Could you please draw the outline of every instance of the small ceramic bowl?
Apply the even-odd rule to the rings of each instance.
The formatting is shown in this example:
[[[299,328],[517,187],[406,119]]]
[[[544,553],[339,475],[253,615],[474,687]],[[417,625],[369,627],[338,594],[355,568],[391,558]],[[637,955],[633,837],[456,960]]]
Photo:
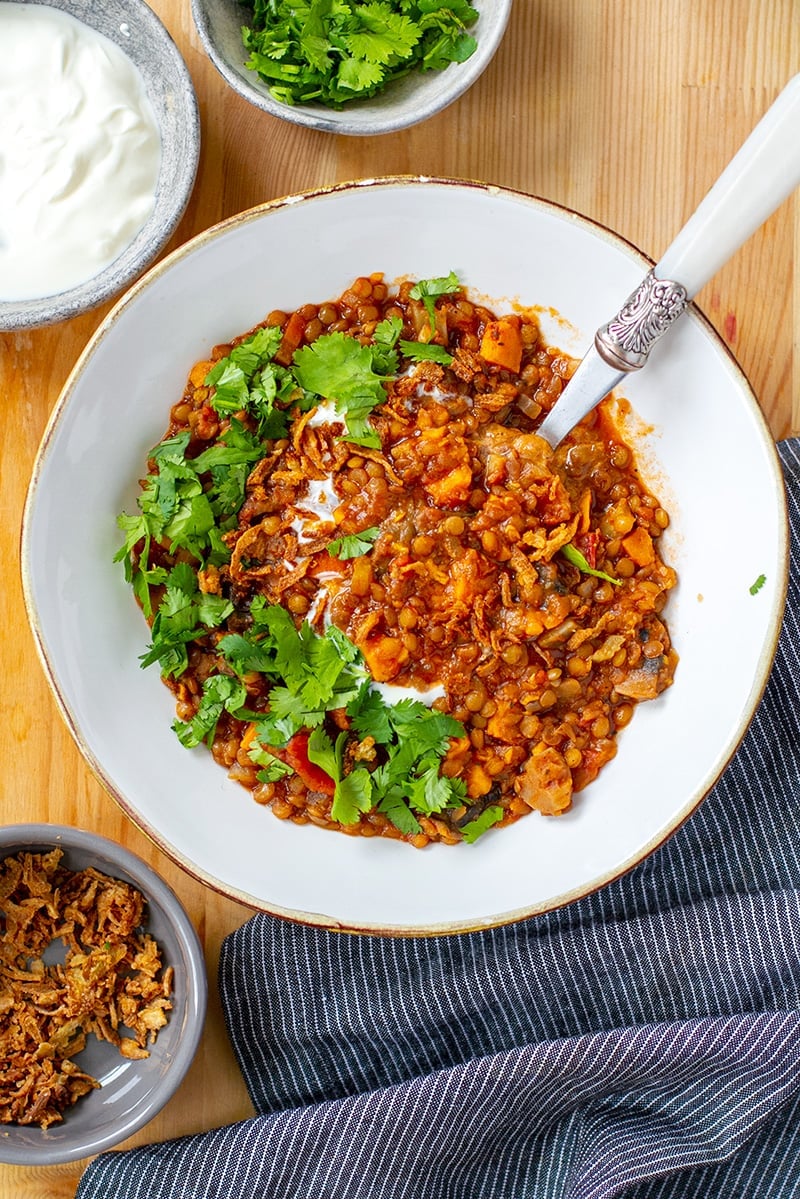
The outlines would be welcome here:
[[[134,885],[146,899],[146,930],[161,946],[163,964],[174,968],[172,1004],[168,1022],[159,1032],[147,1058],[132,1060],[122,1057],[116,1047],[90,1036],[86,1047],[74,1060],[97,1079],[102,1086],[81,1097],[64,1115],[63,1121],[44,1130],[34,1125],[0,1124],[0,1162],[33,1166],[55,1164],[91,1156],[124,1141],[156,1115],[176,1091],[191,1064],[202,1034],[207,1000],[207,981],[202,948],[189,918],[175,894],[147,864],[121,846],[95,834],[71,827],[51,824],[23,824],[0,827],[0,860],[21,852],[46,852],[57,846],[63,849],[62,864],[73,871],[92,867],[105,874]]]
[[[241,29],[248,23],[248,9],[237,0],[192,0],[192,12],[201,41],[212,62],[229,85],[246,100],[273,116],[314,129],[348,135],[372,135],[392,133],[428,119],[451,104],[472,86],[490,63],[502,39],[509,17],[512,0],[476,0],[474,6],[481,14],[470,32],[477,39],[477,49],[464,63],[452,63],[442,71],[414,72],[389,84],[383,92],[367,100],[350,102],[340,111],[317,105],[288,105],[275,100],[266,84],[246,64],[249,54],[243,45]]]
[[[161,137],[161,161],[153,212],[134,239],[113,262],[88,281],[56,294],[33,299],[0,301],[0,331],[38,327],[56,323],[96,307],[121,291],[148,267],[166,245],[184,213],[195,182],[200,146],[199,114],[193,85],[184,61],[165,27],[143,0],[24,0],[26,4],[44,3],[74,17],[111,40],[127,54],[140,73],[157,120]]]

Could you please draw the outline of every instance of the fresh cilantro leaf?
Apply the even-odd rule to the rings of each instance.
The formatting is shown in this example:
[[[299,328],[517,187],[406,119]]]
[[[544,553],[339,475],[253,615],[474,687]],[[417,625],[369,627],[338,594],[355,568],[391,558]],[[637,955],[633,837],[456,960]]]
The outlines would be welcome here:
[[[453,780],[439,773],[439,759],[432,755],[422,759],[417,775],[408,781],[407,796],[411,807],[420,813],[431,814],[438,813],[451,806],[459,806],[463,801],[465,794],[465,784],[460,780]]]
[[[486,831],[500,821],[504,815],[503,807],[492,805],[483,810],[480,816],[466,824],[461,826],[460,831],[463,839],[466,843],[471,844]]]
[[[376,90],[383,81],[385,74],[383,67],[376,63],[353,57],[347,57],[342,59],[339,65],[337,75],[337,84],[341,90],[356,93],[362,93]]]
[[[403,320],[395,314],[380,321],[373,332],[372,345],[373,369],[380,375],[384,376],[397,373],[398,368],[398,357],[395,347],[402,331]]]
[[[357,767],[342,778],[336,784],[331,811],[331,817],[338,822],[344,824],[352,824],[357,822],[359,814],[370,811],[374,807],[372,776],[364,767]]]
[[[421,280],[410,289],[409,295],[413,299],[422,301],[428,314],[431,331],[435,326],[435,299],[459,290],[460,282],[456,274],[452,270],[447,276]]]
[[[356,702],[347,710],[352,719],[353,726],[361,738],[371,736],[377,745],[388,744],[394,738],[394,730],[389,717],[389,707],[377,690],[369,689],[365,694],[357,698]]]
[[[432,361],[447,366],[452,364],[453,358],[446,348],[436,343],[426,343],[414,341],[400,340],[399,347],[401,352],[405,357],[415,361]]]
[[[400,792],[400,788],[393,788],[390,792],[386,793],[377,805],[379,811],[386,815],[391,822],[406,836],[412,836],[421,832],[421,825],[414,815]]]
[[[388,5],[384,3],[362,3],[353,10],[358,19],[360,27],[347,38],[347,46],[354,57],[385,65],[397,59],[407,58],[420,38],[420,30],[409,17],[392,13]]]
[[[246,691],[242,683],[228,675],[216,674],[208,677],[204,682],[202,696],[197,712],[191,721],[187,722],[176,720],[172,726],[182,744],[189,749],[204,741],[211,746],[220,717],[225,710],[233,713],[242,708],[246,699]]]
[[[435,40],[427,44],[421,63],[422,70],[442,70],[451,62],[462,62],[467,60],[474,52],[477,47],[477,40],[472,36],[462,32],[449,32],[443,34]]]
[[[568,561],[582,572],[604,580],[616,586],[621,586],[622,580],[613,577],[606,573],[592,568],[585,557],[571,542],[561,547],[561,552]]]
[[[384,319],[376,325],[373,334],[373,341],[381,345],[391,348],[395,345],[402,331],[402,321],[401,317],[395,314]]]
[[[345,560],[361,556],[368,552],[380,533],[380,527],[374,526],[355,534],[343,536],[328,543],[326,549],[334,557]]]
[[[464,736],[464,726],[452,717],[429,708],[419,700],[405,699],[389,707],[389,719],[399,738],[411,737],[419,755],[431,752],[442,754],[447,750],[450,738]]]
[[[758,576],[758,577],[750,587],[748,592],[752,595],[756,595],[766,583],[766,576],[762,574]]]
[[[221,415],[229,415],[242,411],[248,412],[257,422],[259,438],[280,437],[286,430],[286,415],[275,407],[276,401],[289,402],[296,385],[290,371],[272,361],[282,339],[282,329],[276,327],[262,327],[233,349],[230,354],[216,363],[206,377],[205,384],[215,390],[209,402],[212,408]]]
[[[254,672],[273,674],[275,667],[274,656],[268,644],[240,634],[227,634],[217,644],[216,649],[239,676]]]
[[[311,344],[296,351],[293,358],[296,379],[304,389],[334,402],[337,412],[343,417],[345,424],[344,440],[377,447],[380,443],[377,434],[368,423],[367,418],[374,407],[384,402],[386,396],[381,377],[373,368],[373,353],[372,348],[341,332],[322,335]]]
[[[287,775],[292,773],[291,767],[284,763],[278,759],[273,757],[270,764],[258,772],[256,776],[259,782],[264,783],[272,783]]]
[[[158,661],[164,677],[181,675],[188,664],[187,643],[205,635],[207,629],[219,626],[233,610],[233,604],[223,597],[200,592],[196,575],[189,563],[179,563],[166,575],[164,596],[152,624],[151,633],[151,645],[141,659],[142,668]]]
[[[248,756],[253,763],[262,767],[257,776],[259,781],[263,783],[273,782],[292,773],[292,769],[289,765],[273,755],[255,739],[247,750]]]
[[[346,732],[340,732],[334,744],[323,728],[317,727],[312,730],[308,740],[307,753],[309,761],[318,766],[336,783],[340,781],[342,774],[342,756],[347,736]]]

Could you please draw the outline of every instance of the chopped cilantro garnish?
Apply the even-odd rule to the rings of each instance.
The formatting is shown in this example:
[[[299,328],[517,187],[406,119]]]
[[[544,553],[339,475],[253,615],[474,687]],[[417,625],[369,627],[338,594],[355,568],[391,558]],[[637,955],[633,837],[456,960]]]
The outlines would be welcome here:
[[[561,546],[561,552],[568,561],[582,572],[604,580],[616,586],[621,585],[622,580],[615,578],[604,572],[592,568],[583,554],[571,543]]]
[[[411,288],[409,293],[411,298],[422,301],[428,314],[431,330],[435,328],[435,299],[459,291],[460,283],[456,274],[452,270],[447,276],[421,280]]]
[[[193,718],[172,725],[183,746],[212,745],[222,715],[254,723],[247,751],[262,783],[271,783],[302,767],[296,743],[307,743],[307,762],[332,781],[332,818],[348,825],[373,809],[384,813],[405,836],[421,832],[421,819],[465,806],[466,783],[441,772],[452,738],[465,736],[461,723],[411,698],[390,705],[375,688],[360,650],[334,624],[318,635],[306,621],[298,628],[288,610],[259,596],[240,602],[234,633],[225,626],[234,609],[223,569],[231,557],[225,534],[235,527],[252,469],[269,451],[269,441],[287,433],[290,407],[306,411],[321,397],[332,402],[345,425],[344,439],[372,447],[381,444],[369,416],[386,399],[385,380],[398,372],[400,358],[451,363],[444,346],[401,340],[403,320],[394,315],[377,324],[369,345],[342,333],[324,334],[295,353],[290,367],[273,361],[283,334],[276,328],[260,328],[211,368],[204,382],[212,390],[207,402],[221,418],[217,439],[202,446],[187,428],[151,450],[152,468],[140,494],[138,514],[118,517],[125,540],[117,555],[151,625],[152,641],[141,660],[143,667],[157,662],[163,676],[177,678],[187,669],[192,642],[218,655],[219,670],[206,676]],[[381,531],[375,526],[330,541],[328,552],[344,560],[368,553]],[[460,288],[455,274],[419,282],[410,294],[423,301],[434,325],[436,299]],[[492,807],[464,827],[464,840],[472,840],[504,814]],[[431,16],[443,6],[456,10],[463,0],[400,0]],[[336,6],[345,0],[323,0]]]
[[[439,773],[452,737],[464,736],[461,723],[411,698],[390,705],[374,690],[359,649],[333,625],[321,636],[304,623],[299,630],[283,607],[253,602],[253,626],[243,634],[229,634],[217,644],[217,651],[239,676],[256,670],[270,678],[269,709],[262,713],[247,711],[245,685],[236,677],[220,674],[207,678],[199,710],[193,720],[173,725],[183,744],[190,746],[212,738],[223,709],[256,723],[255,738],[248,752],[252,761],[267,771],[261,781],[274,781],[289,769],[273,754],[303,730],[309,730],[308,759],[327,773],[335,784],[332,817],[343,823],[354,823],[360,813],[379,808],[405,833],[420,831],[416,814],[430,815],[463,805],[466,795],[465,782]],[[350,736],[363,740],[370,737],[380,753],[372,769],[357,763],[345,770],[343,753]],[[352,732],[340,731],[334,741],[324,726],[329,712],[346,709]]]
[[[396,315],[392,315],[379,323],[374,329],[372,350],[373,358],[373,368],[379,375],[390,375],[396,372],[398,367],[398,359],[395,347],[402,331],[402,319]]]
[[[382,375],[376,371],[376,355],[373,348],[341,332],[321,335],[312,343],[296,351],[293,358],[295,374],[302,387],[312,393],[334,402],[337,412],[344,418],[346,431],[343,439],[369,447],[377,448],[381,445],[377,433],[368,422],[370,411],[386,399]],[[378,365],[385,366],[385,357],[380,359]]]
[[[484,809],[480,816],[466,824],[461,826],[460,830],[464,841],[470,844],[490,828],[499,822],[505,814],[502,806],[492,805]]]
[[[221,539],[220,530],[238,512],[244,499],[246,478],[252,465],[264,455],[264,445],[236,420],[232,420],[220,440],[193,460],[185,457],[191,435],[187,431],[164,441],[150,452],[157,469],[149,475],[138,501],[139,515],[120,514],[116,523],[125,532],[125,539],[114,560],[123,561],[126,580],[130,582],[147,618],[152,616],[150,588],[165,583],[166,571],[149,565],[152,542],[165,544],[171,553],[183,549],[199,562],[219,565],[229,560],[229,553]],[[139,545],[138,558],[133,554]]]
[[[758,576],[758,577],[750,587],[748,592],[752,595],[756,595],[766,583],[766,576],[762,574]]]
[[[284,408],[304,398],[291,371],[272,360],[283,338],[280,327],[265,327],[256,331],[232,350],[229,356],[218,361],[207,375],[206,385],[215,389],[210,401],[211,407],[221,415],[245,411],[257,422],[258,434],[261,439],[281,437],[285,432],[287,420]]]
[[[242,683],[228,675],[214,674],[204,681],[202,697],[197,712],[191,721],[187,722],[176,720],[172,726],[182,744],[189,749],[204,741],[210,745],[213,740],[219,720],[224,710],[235,713],[243,707],[246,699],[246,692]]]
[[[380,527],[374,526],[355,534],[347,535],[329,542],[326,549],[334,557],[345,560],[361,556],[368,552],[380,533]]]
[[[219,626],[233,610],[233,603],[221,596],[203,593],[199,589],[196,573],[188,563],[178,563],[168,572],[164,572],[165,592],[152,624],[152,643],[140,660],[143,668],[157,661],[164,677],[181,675],[188,665],[187,644],[204,635],[208,629]]]
[[[273,782],[292,773],[292,769],[289,765],[273,755],[257,742],[253,742],[248,751],[248,756],[254,764],[261,766],[262,770],[258,772],[257,777],[260,782],[265,783]]]
[[[244,46],[251,53],[246,65],[266,82],[274,98],[285,104],[319,103],[337,109],[349,100],[365,99],[380,92],[391,80],[415,70],[442,70],[451,62],[464,62],[476,49],[476,40],[468,31],[479,15],[467,0],[254,0],[252,24],[242,30]]]
[[[452,365],[453,357],[443,346],[436,343],[428,343],[404,340],[400,340],[399,347],[404,356],[414,361],[431,361],[447,366]]]

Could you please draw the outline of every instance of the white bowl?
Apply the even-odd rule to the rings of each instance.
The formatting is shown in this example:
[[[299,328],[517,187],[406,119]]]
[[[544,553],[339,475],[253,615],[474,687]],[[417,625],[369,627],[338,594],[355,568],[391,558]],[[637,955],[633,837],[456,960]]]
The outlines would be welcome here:
[[[174,968],[172,1007],[167,1024],[161,1029],[146,1059],[124,1059],[115,1046],[90,1036],[85,1048],[76,1057],[76,1062],[102,1084],[65,1111],[63,1121],[42,1129],[34,1125],[3,1125],[0,1134],[0,1162],[37,1167],[89,1157],[119,1144],[152,1119],[176,1092],[192,1062],[203,1031],[207,1000],[207,982],[202,948],[187,913],[173,891],[146,863],[117,843],[81,829],[50,824],[0,826],[0,859],[23,852],[46,852],[58,846],[63,850],[62,865],[74,871],[90,868],[134,885],[147,900],[145,930],[160,944],[163,964]]]
[[[450,105],[474,84],[493,58],[503,36],[513,0],[480,0],[475,6],[481,14],[470,32],[477,39],[477,48],[466,62],[451,64],[442,71],[414,72],[390,83],[383,92],[367,100],[350,102],[340,111],[317,105],[289,105],[278,102],[257,74],[245,66],[250,53],[243,46],[241,30],[248,20],[248,10],[237,0],[192,0],[192,12],[200,39],[211,61],[229,85],[242,97],[271,115],[306,127],[348,135],[370,135],[391,133],[422,122]]]
[[[470,846],[435,846],[421,852],[391,840],[351,837],[275,820],[201,750],[186,752],[171,731],[174,701],[154,670],[141,671],[136,660],[148,643],[148,630],[112,557],[119,542],[116,513],[134,510],[146,452],[164,435],[168,411],[194,362],[279,307],[286,310],[337,296],[356,276],[382,270],[387,278],[440,276],[454,269],[464,283],[503,307],[520,300],[562,314],[546,331],[552,343],[578,355],[651,265],[631,245],[578,215],[540,200],[491,186],[450,181],[396,179],[356,183],[273,202],[225,222],[178,250],[134,286],[97,331],[64,389],[38,453],[24,520],[22,559],[27,606],[45,667],[70,728],[90,764],[132,819],[192,874],[241,901],[292,918],[356,930],[403,932],[457,931],[505,922],[564,904],[608,882],[641,861],[689,816],[715,782],[739,743],[764,687],[776,645],[787,580],[787,529],[782,477],[774,444],[745,377],[709,323],[693,308],[654,350],[649,365],[624,389],[636,412],[625,423],[638,445],[645,476],[674,517],[662,546],[681,577],[666,614],[680,661],[673,686],[657,700],[641,706],[620,739],[618,755],[564,816],[551,820],[535,814]],[[766,581],[754,596],[749,588],[762,573]]]
[[[172,236],[185,210],[194,186],[200,150],[199,114],[192,81],[179,50],[163,24],[144,0],[17,0],[27,4],[44,4],[62,11],[110,39],[126,53],[141,74],[161,134],[161,158],[154,208],[143,227],[113,262],[89,280],[56,294],[19,301],[0,301],[0,331],[48,326],[92,309],[121,292],[154,261]]]

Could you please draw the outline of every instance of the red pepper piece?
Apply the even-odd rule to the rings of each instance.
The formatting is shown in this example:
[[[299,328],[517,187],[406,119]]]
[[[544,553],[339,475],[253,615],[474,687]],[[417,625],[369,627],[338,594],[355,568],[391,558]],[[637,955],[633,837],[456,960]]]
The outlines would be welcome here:
[[[333,796],[335,789],[335,782],[323,769],[316,764],[311,762],[308,755],[309,731],[303,730],[293,736],[289,741],[285,750],[285,760],[294,770],[310,790]]]

